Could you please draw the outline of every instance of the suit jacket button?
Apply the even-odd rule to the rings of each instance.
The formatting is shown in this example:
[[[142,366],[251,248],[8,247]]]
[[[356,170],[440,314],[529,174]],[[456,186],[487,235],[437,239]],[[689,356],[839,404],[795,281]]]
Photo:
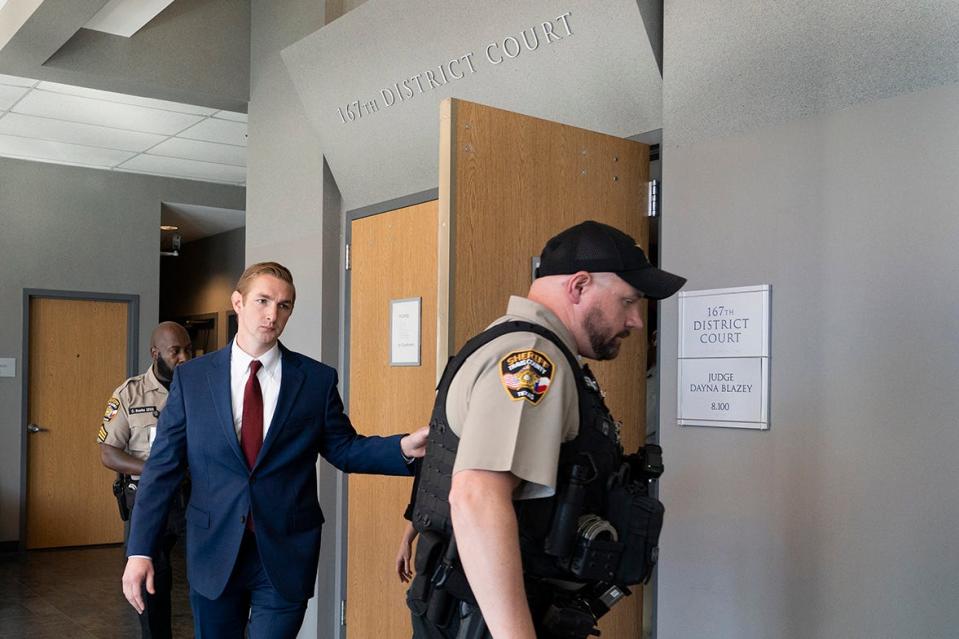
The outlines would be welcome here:
[[[244,524],[245,524],[246,520],[246,516],[244,515],[243,514],[240,518],[240,522]]]

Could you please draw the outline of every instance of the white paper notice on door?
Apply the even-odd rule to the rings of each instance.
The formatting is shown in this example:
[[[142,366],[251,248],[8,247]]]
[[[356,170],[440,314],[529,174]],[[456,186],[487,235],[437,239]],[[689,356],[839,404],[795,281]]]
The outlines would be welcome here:
[[[391,366],[420,366],[421,316],[421,297],[404,299],[390,300],[390,320]]]

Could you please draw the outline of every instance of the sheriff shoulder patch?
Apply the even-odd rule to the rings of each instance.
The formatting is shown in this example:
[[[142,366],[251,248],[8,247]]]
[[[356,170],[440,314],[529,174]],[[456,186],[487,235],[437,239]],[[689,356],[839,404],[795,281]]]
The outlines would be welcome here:
[[[111,397],[107,405],[104,415],[103,419],[104,423],[110,422],[116,415],[118,411],[119,407],[119,400],[115,397]]]
[[[533,404],[538,404],[548,392],[553,374],[554,366],[550,359],[543,353],[533,350],[511,352],[500,361],[500,370],[501,380],[506,390],[514,400],[526,400]]]

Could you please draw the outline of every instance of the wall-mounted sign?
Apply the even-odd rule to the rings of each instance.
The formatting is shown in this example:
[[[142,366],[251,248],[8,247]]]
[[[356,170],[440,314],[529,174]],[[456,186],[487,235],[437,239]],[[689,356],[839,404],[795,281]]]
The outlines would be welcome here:
[[[391,366],[420,366],[420,353],[421,298],[390,300],[390,322]]]
[[[685,292],[679,293],[680,333],[679,358],[718,357],[768,357],[769,353],[769,315],[768,311],[770,286],[757,286]]]
[[[768,407],[765,381],[768,377],[768,358],[704,358],[679,360],[679,381],[680,425],[706,425],[765,429],[768,424]]]
[[[0,377],[16,377],[16,358],[0,358]]]
[[[683,292],[679,294],[680,337],[678,371],[678,424],[686,426],[710,426],[767,429],[769,424],[768,405],[770,308],[770,285]]]

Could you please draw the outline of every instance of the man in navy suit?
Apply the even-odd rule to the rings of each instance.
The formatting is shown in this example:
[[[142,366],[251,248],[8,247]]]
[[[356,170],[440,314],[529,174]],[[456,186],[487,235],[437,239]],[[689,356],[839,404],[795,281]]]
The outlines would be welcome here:
[[[295,638],[304,616],[307,601],[314,593],[323,518],[317,496],[316,462],[318,454],[344,472],[409,475],[408,461],[423,455],[427,428],[406,436],[368,437],[357,434],[343,410],[335,369],[284,348],[278,340],[293,310],[295,294],[291,272],[275,262],[251,265],[242,275],[231,298],[238,322],[237,338],[227,347],[177,367],[150,456],[142,476],[127,549],[128,561],[123,577],[124,594],[138,612],[143,610],[143,584],[153,592],[153,554],[164,525],[169,504],[188,466],[194,487],[187,511],[187,563],[197,638],[243,638],[246,628],[251,639]]]

